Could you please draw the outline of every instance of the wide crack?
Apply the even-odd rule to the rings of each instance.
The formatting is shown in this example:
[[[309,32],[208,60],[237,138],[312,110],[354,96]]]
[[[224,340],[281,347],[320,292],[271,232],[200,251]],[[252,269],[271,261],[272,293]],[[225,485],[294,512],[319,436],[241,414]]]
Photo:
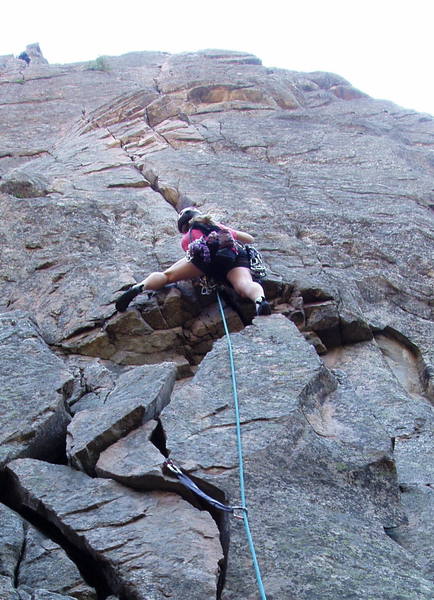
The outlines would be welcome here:
[[[12,477],[5,472],[0,472],[0,502],[21,516],[25,522],[29,523],[38,530],[61,547],[70,559],[77,567],[83,579],[88,585],[96,590],[97,596],[97,600],[104,600],[114,592],[109,585],[104,570],[98,561],[83,547],[78,547],[72,543],[67,538],[56,525],[42,515],[28,508],[19,500]],[[24,537],[20,557],[15,570],[14,585],[17,589],[19,582],[19,573],[20,567],[25,550],[26,537]]]
[[[219,536],[223,554],[223,559],[219,564],[219,570],[220,572],[217,583],[217,593],[216,598],[219,599],[223,590],[226,576],[228,555],[230,542],[230,518],[229,513],[218,509],[199,496],[194,494],[180,484],[180,489],[170,490],[177,493],[193,506],[201,510],[207,511],[213,519],[219,531]],[[188,473],[188,477],[206,494],[212,498],[222,503],[227,503],[227,497],[223,491],[205,480],[197,477],[193,473]],[[161,453],[164,458],[169,458],[170,452],[167,446],[167,437],[163,426],[159,418],[155,427],[149,439],[153,444]],[[166,486],[162,485],[161,487],[156,486],[155,489],[166,490]]]
[[[56,517],[50,516],[41,503],[39,513],[24,505],[20,499],[13,477],[6,472],[0,472],[0,502],[6,505],[47,537],[63,548],[67,555],[76,565],[85,582],[97,591],[97,600],[104,600],[113,593],[118,595],[121,600],[129,600],[129,595],[122,592],[118,585],[113,583],[117,581],[117,577],[110,567],[97,558],[81,543],[77,544],[70,540],[78,535],[77,542],[80,538],[80,531],[70,531],[70,539],[55,523]],[[170,488],[170,492],[179,495],[197,509],[209,512],[217,526],[224,558],[219,564],[219,577],[217,583],[216,596],[219,600],[223,588],[227,565],[227,557],[229,546],[229,517],[227,513],[218,510],[177,482]],[[162,454],[162,461],[169,456],[169,451],[166,445],[166,434],[159,418],[149,439]],[[189,476],[200,489],[211,497],[225,504],[226,498],[222,491],[206,481],[189,474]],[[25,550],[25,536],[19,559],[16,566],[14,577],[15,588],[19,583],[19,569]],[[145,486],[142,491],[169,491],[164,482],[160,485]],[[125,486],[138,491],[142,487],[122,482]],[[142,518],[140,515],[134,519]],[[65,513],[66,516],[73,513]],[[123,522],[120,526],[127,524]]]

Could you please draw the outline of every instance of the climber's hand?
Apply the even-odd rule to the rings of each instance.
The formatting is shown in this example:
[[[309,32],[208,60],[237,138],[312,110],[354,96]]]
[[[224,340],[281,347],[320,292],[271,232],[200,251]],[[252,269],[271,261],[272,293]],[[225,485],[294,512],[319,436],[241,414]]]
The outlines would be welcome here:
[[[138,284],[129,283],[128,284],[124,284],[123,286],[116,290],[116,292],[123,292],[130,289],[132,287]]]
[[[140,282],[139,284],[132,285],[129,289],[119,296],[115,303],[116,310],[119,312],[124,312],[127,308],[131,301],[139,294],[143,291],[143,286]]]

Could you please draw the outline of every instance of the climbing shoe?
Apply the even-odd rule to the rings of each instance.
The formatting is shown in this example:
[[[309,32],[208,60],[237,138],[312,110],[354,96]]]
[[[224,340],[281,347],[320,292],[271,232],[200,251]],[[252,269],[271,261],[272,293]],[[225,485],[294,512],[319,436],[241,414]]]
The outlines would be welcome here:
[[[262,300],[258,301],[256,301],[256,312],[258,316],[263,316],[272,314],[271,313],[271,309],[270,305],[267,300],[264,299],[266,298],[262,298]]]
[[[127,308],[132,300],[143,291],[143,284],[137,284],[133,285],[118,298],[115,303],[116,310],[119,312],[124,312]]]

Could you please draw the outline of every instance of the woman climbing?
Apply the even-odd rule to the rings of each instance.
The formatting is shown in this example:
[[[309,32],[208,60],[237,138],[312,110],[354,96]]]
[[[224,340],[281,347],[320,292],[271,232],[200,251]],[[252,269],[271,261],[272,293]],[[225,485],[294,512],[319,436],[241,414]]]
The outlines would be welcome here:
[[[250,234],[235,230],[215,222],[210,216],[201,214],[199,210],[193,207],[189,207],[180,211],[178,219],[178,229],[182,236],[181,245],[186,255],[163,272],[155,272],[150,274],[141,282],[129,288],[115,303],[116,309],[121,312],[125,311],[131,301],[141,292],[149,290],[158,290],[169,284],[184,280],[199,278],[206,275],[221,283],[229,283],[240,296],[251,300],[255,303],[257,315],[271,315],[271,308],[265,297],[263,287],[257,282],[253,281],[250,269],[249,256],[242,243],[253,243],[253,238]]]

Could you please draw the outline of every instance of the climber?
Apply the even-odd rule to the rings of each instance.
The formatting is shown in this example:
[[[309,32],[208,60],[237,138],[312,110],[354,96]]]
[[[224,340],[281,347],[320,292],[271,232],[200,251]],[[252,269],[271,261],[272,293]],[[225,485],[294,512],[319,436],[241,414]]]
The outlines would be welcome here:
[[[27,65],[31,62],[31,58],[30,57],[26,51],[23,51],[18,57],[19,59],[24,60],[27,64]]]
[[[182,248],[188,254],[163,272],[155,272],[150,274],[141,282],[132,286],[123,294],[119,297],[115,304],[117,310],[121,312],[125,311],[131,301],[141,292],[151,290],[158,290],[171,283],[208,276],[220,283],[229,283],[241,297],[251,299],[255,304],[257,315],[271,315],[271,308],[265,297],[264,291],[260,283],[253,281],[248,253],[242,243],[253,243],[253,237],[249,234],[217,223],[208,215],[202,215],[200,211],[192,206],[181,210],[178,219],[178,229],[182,236],[181,244]]]

